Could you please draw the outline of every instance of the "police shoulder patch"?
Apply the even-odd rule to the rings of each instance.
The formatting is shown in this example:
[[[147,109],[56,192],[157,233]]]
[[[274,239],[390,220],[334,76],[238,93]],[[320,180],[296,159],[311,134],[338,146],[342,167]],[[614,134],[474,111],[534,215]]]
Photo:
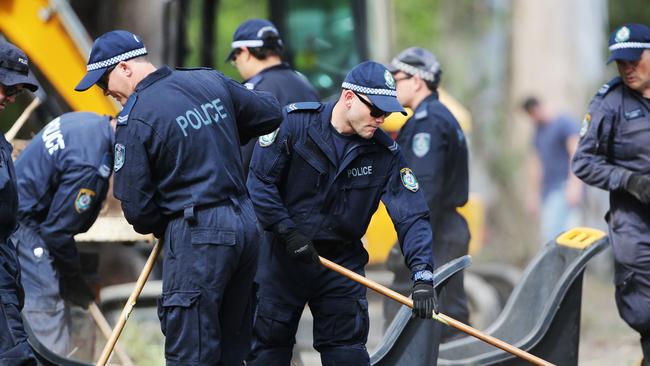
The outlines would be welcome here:
[[[579,133],[579,136],[582,137],[585,135],[588,130],[591,120],[591,115],[590,113],[586,113],[582,121],[581,126]]]
[[[93,190],[85,188],[79,189],[79,191],[75,200],[74,205],[75,211],[80,214],[88,210],[91,206],[94,198],[96,194]]]
[[[424,132],[422,133],[418,133],[414,135],[412,143],[412,150],[415,155],[420,158],[424,156],[429,152],[430,148],[431,140],[431,134]]]
[[[263,79],[263,76],[259,74],[258,74],[245,82],[244,85],[247,89],[252,90],[254,90],[256,85]]]
[[[602,97],[609,93],[612,90],[621,83],[621,79],[620,77],[616,77],[601,86],[598,91],[596,95]]]
[[[400,175],[403,186],[413,192],[417,192],[419,189],[419,184],[414,174],[410,168],[402,168],[400,171]]]
[[[428,112],[427,109],[422,109],[422,110],[415,113],[413,117],[417,120],[426,118],[428,116]]]
[[[122,109],[117,118],[117,125],[119,126],[123,125],[127,125],[129,115],[136,102],[138,97],[136,92],[133,92]]]
[[[261,136],[258,138],[259,144],[262,147],[267,147],[273,144],[276,139],[279,132],[279,128],[266,135]]]
[[[285,110],[289,113],[302,110],[303,111],[312,111],[317,110],[321,107],[321,103],[317,102],[301,102],[297,103],[292,103],[286,106]]]
[[[124,144],[116,143],[114,149],[114,172],[118,172],[122,167],[124,165],[125,159],[125,148]]]

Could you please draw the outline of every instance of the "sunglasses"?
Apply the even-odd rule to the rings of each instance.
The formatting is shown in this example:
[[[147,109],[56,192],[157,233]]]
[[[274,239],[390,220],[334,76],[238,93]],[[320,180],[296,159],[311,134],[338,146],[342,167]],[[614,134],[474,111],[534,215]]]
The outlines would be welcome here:
[[[361,101],[364,104],[370,109],[370,116],[376,118],[382,117],[387,117],[393,112],[386,112],[380,109],[372,103],[368,101],[359,94],[357,92],[353,91],[353,92]]]
[[[242,49],[240,48],[234,52],[232,57],[229,62],[231,65],[236,67],[236,60],[238,56],[242,53]]]
[[[396,82],[410,79],[414,76],[412,75],[407,75],[407,76],[400,78],[394,78],[395,83]]]
[[[4,93],[5,97],[11,97],[16,95],[20,93],[24,90],[21,85],[21,84],[11,86],[7,86],[3,84],[2,85],[4,89]]]
[[[96,85],[100,87],[104,92],[108,89],[108,85],[109,77],[110,73],[116,68],[117,64],[108,68],[99,80],[97,81]]]

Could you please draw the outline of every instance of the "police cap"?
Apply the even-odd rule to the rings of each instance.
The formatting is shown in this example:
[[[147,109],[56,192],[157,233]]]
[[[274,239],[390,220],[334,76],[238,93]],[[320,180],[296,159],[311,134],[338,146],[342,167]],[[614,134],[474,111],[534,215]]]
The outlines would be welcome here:
[[[19,48],[8,42],[4,41],[0,41],[0,83],[6,86],[12,86],[22,84],[28,89],[33,92],[37,90],[39,85],[33,74],[29,69],[29,61],[26,55]]]
[[[611,53],[607,63],[617,60],[628,61],[634,61],[639,60],[643,51],[646,49],[650,48],[650,28],[641,24],[625,24],[611,33],[609,40],[609,50]]]
[[[242,47],[252,48],[277,46],[282,47],[283,45],[279,32],[273,23],[264,19],[251,19],[244,22],[238,27],[233,36],[233,40],[231,44],[232,49],[225,61],[230,61],[234,57],[236,50]]]
[[[412,47],[404,50],[395,57],[387,67],[392,73],[395,73],[401,71],[410,75],[416,75],[422,79],[431,82],[436,82],[441,70],[440,65],[437,59],[432,53],[425,49],[417,47]]]
[[[354,67],[347,75],[342,84],[342,88],[347,89],[366,95],[375,106],[385,112],[400,112],[404,115],[408,115],[407,114],[397,99],[397,95],[395,87],[395,81],[391,73],[387,68],[380,64],[372,61],[366,61]]]
[[[147,50],[139,37],[132,33],[124,30],[115,30],[106,33],[97,38],[93,45],[87,65],[87,73],[75,88],[75,90],[80,91],[86,90],[99,81],[106,71],[110,67],[124,61],[147,54]]]

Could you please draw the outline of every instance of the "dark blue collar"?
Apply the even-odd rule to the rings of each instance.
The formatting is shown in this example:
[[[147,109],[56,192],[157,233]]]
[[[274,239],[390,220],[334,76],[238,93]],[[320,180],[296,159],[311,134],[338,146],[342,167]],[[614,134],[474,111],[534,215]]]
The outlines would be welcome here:
[[[139,92],[161,79],[170,75],[173,71],[169,66],[164,66],[146,76],[143,80],[140,81],[136,87],[135,92]]]

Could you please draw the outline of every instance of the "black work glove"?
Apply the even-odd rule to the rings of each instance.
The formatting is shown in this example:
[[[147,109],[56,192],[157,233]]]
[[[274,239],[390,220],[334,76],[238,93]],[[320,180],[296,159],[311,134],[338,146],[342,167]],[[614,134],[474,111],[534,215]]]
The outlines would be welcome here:
[[[95,298],[94,292],[84,278],[80,275],[75,275],[73,276],[61,276],[59,283],[61,297],[65,300],[73,304],[81,307],[87,309],[89,305]]]
[[[650,179],[642,175],[632,174],[629,179],[626,187],[627,191],[631,193],[636,199],[645,204],[650,204]]]
[[[439,313],[437,296],[432,282],[424,281],[417,281],[414,283],[412,296],[413,304],[412,312],[414,316],[424,319],[431,319],[434,311],[437,315]]]
[[[317,252],[310,239],[305,236],[296,229],[291,229],[280,236],[285,244],[286,251],[291,258],[308,264],[313,263],[317,264],[320,263]]]

